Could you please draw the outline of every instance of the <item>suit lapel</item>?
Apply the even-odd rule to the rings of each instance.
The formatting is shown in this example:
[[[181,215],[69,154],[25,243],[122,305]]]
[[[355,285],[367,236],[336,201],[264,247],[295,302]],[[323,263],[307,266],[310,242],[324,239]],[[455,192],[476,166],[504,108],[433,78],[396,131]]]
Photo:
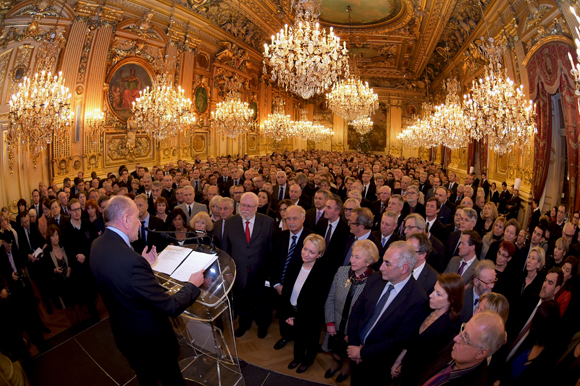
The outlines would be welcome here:
[[[256,215],[253,230],[250,241],[251,244],[254,240],[255,241],[262,229],[262,222],[257,213]]]
[[[385,311],[381,316],[376,325],[378,325],[388,318],[391,313],[404,303],[407,297],[408,293],[408,288],[410,281],[414,279],[411,277],[409,281],[403,288],[399,294],[398,293]]]

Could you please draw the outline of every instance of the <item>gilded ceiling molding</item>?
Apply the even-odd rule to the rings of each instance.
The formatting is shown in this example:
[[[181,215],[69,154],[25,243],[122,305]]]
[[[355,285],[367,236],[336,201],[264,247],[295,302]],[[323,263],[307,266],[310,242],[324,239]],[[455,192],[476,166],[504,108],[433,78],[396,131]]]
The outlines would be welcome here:
[[[544,38],[537,42],[533,47],[526,55],[522,63],[522,65],[526,68],[529,61],[534,55],[537,51],[541,49],[545,45],[554,42],[562,42],[567,44],[571,46],[571,47],[575,47],[574,42],[569,38],[565,36],[557,35],[553,35]]]

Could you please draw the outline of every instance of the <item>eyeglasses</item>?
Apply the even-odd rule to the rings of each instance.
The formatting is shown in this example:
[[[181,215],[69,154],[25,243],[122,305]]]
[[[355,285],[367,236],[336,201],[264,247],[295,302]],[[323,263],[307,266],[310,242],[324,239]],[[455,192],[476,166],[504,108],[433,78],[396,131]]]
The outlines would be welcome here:
[[[348,224],[349,225],[361,225],[360,223],[356,222],[351,222],[349,219]]]
[[[503,253],[499,252],[498,251],[497,256],[500,256],[506,258],[506,259],[510,257],[511,256],[507,253]]]
[[[71,207],[70,212],[76,212],[81,210],[81,207],[73,209]]]
[[[490,284],[495,284],[498,280],[497,278],[492,281],[487,282],[487,281],[482,280],[479,278],[475,278],[477,279],[481,282],[487,286],[492,285]]]
[[[244,209],[252,209],[256,207],[258,205],[256,205],[240,204],[240,207]]]
[[[573,234],[568,234],[564,233],[564,236],[568,238],[571,238],[575,235]]]
[[[347,212],[351,212],[355,209],[353,208],[344,208],[344,211]]]
[[[461,325],[460,334],[460,343],[466,345],[467,345],[480,349],[484,349],[483,347],[475,344],[471,342],[470,341],[465,331],[465,327],[466,323],[464,323]]]
[[[405,226],[404,229],[407,230],[411,230],[415,228],[416,229],[421,229],[420,227],[416,226]]]

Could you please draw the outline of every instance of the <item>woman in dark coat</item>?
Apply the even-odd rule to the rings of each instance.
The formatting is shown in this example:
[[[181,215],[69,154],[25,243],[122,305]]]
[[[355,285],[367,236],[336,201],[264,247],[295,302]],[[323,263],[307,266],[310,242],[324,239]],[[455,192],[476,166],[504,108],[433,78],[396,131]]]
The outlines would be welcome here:
[[[320,235],[311,234],[304,239],[302,254],[302,261],[289,266],[282,292],[282,311],[280,323],[287,323],[293,327],[294,345],[294,359],[288,366],[289,370],[298,367],[297,373],[304,373],[314,361],[319,347],[320,328],[324,320],[324,306],[333,277],[333,272],[317,260],[324,254],[326,245],[324,240]]]
[[[407,349],[402,351],[392,367],[391,372],[392,378],[401,376],[400,385],[416,385],[421,375],[425,370],[424,366],[446,345],[450,342],[459,331],[458,320],[462,309],[465,285],[463,278],[459,275],[454,273],[439,275],[433,291],[429,296],[429,303],[432,313],[423,321],[415,337],[411,339]]]

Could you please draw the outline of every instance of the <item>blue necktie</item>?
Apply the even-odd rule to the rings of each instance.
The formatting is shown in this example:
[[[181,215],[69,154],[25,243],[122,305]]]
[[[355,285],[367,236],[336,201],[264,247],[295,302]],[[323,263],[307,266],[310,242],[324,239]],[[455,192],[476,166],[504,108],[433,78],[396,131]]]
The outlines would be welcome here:
[[[141,221],[141,237],[143,241],[144,246],[145,245],[147,244],[145,228],[145,221]]]
[[[367,336],[371,330],[375,323],[380,317],[382,315],[382,311],[394,287],[390,282],[388,285],[389,287],[385,293],[381,297],[374,308],[373,313],[371,317],[359,335],[360,341],[364,344]]]
[[[292,242],[289,249],[287,257],[281,277],[281,284],[285,283],[284,282],[286,272],[290,262],[293,254],[296,247],[296,242],[297,236],[293,234],[292,238]]]
[[[343,263],[343,266],[345,266],[349,265],[351,256],[352,254],[354,244],[357,240],[356,236],[350,248],[345,257],[345,259]]]

